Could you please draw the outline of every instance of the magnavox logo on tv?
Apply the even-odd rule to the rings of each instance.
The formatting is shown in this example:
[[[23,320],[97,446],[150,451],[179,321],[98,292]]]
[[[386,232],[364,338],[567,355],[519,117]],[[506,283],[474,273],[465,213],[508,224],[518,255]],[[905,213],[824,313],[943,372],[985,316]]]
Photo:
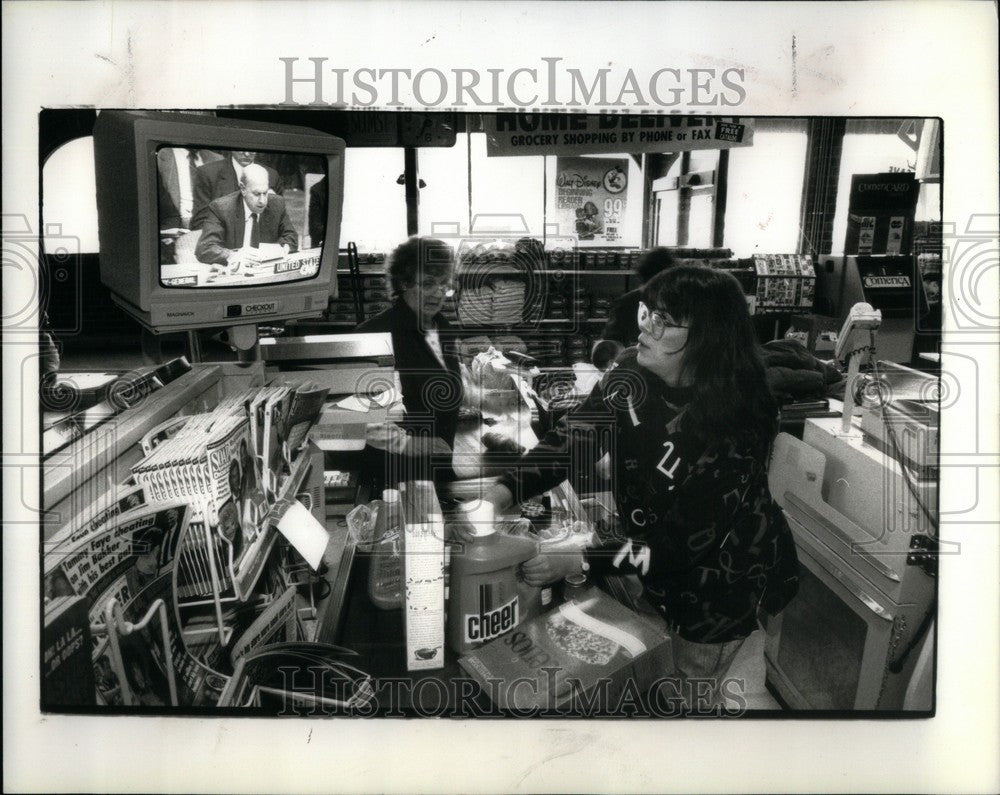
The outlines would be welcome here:
[[[881,288],[910,287],[910,278],[906,276],[874,276],[864,278],[864,286],[871,288]]]

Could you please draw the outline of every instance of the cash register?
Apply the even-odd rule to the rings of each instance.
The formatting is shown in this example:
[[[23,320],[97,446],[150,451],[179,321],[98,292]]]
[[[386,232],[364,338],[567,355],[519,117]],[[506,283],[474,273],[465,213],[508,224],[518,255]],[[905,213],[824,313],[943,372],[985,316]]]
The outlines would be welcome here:
[[[853,307],[839,337],[838,356],[851,360],[843,418],[807,418],[801,440],[784,433],[776,437],[769,469],[769,488],[791,524],[800,564],[800,592],[781,615],[767,623],[768,683],[789,706],[799,709],[847,711],[889,710],[928,714],[933,704],[933,653],[937,566],[938,542],[937,379],[907,367],[873,359],[874,342],[881,322],[880,311],[866,305]],[[860,363],[871,363],[870,375],[858,375]]]

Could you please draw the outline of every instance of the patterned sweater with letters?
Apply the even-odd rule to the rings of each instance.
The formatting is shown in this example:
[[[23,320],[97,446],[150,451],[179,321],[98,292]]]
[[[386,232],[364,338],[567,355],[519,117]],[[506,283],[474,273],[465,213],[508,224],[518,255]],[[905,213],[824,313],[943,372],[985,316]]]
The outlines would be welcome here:
[[[784,517],[771,498],[766,479],[767,445],[725,438],[706,445],[684,430],[683,410],[690,397],[690,390],[671,388],[636,362],[634,351],[627,351],[581,406],[565,418],[500,481],[521,501],[557,485],[578,468],[590,466],[608,454],[619,520],[617,532],[586,553],[592,573],[637,574],[644,584],[646,597],[680,635],[691,642],[720,643],[744,637],[756,629],[758,606],[773,614],[782,609],[797,591],[798,581],[794,543]]]

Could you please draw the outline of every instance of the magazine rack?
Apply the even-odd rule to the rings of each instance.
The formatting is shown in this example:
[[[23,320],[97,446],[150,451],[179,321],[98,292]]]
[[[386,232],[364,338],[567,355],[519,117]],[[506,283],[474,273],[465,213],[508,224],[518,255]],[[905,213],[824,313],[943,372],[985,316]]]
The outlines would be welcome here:
[[[182,585],[178,585],[178,593],[175,598],[178,610],[210,604],[214,607],[215,624],[202,627],[189,629],[184,632],[185,640],[217,632],[220,646],[225,646],[229,641],[232,632],[226,625],[223,615],[223,603],[235,601],[237,597],[233,595],[222,596],[229,588],[231,581],[228,577],[224,582],[220,577],[220,569],[224,569],[219,547],[212,531],[202,523],[200,537],[196,537],[195,532],[189,524],[188,530],[181,542],[175,565],[179,577],[182,571],[199,571],[208,573],[210,587],[197,595],[210,597],[206,599],[182,599],[180,592]]]
[[[262,520],[261,553],[248,561],[249,552],[241,563],[241,571],[237,573],[236,581],[240,586],[243,599],[247,598],[258,580],[265,563],[277,539],[277,524],[302,490],[312,462],[312,457],[306,454],[306,445],[303,444],[293,462],[291,471],[282,485],[277,499]]]
[[[104,607],[105,629],[108,635],[112,663],[114,672],[118,679],[123,705],[134,706],[133,695],[126,672],[119,641],[119,636],[127,636],[146,627],[152,619],[154,615],[158,615],[161,632],[163,655],[162,659],[168,683],[171,706],[178,706],[177,686],[171,656],[170,640],[167,619],[167,607],[163,599],[158,599],[153,602],[141,620],[135,623],[125,620],[122,608],[117,599],[111,598]]]
[[[284,480],[277,499],[261,521],[258,535],[237,564],[229,565],[221,559],[213,534],[206,529],[202,538],[194,538],[190,530],[178,556],[178,565],[186,565],[209,572],[211,588],[203,593],[204,599],[192,600],[177,598],[178,609],[212,605],[215,618],[214,624],[185,630],[185,638],[196,638],[209,634],[217,634],[221,646],[227,646],[232,630],[226,623],[223,613],[223,605],[234,601],[245,602],[250,599],[276,543],[277,537],[276,525],[302,489],[311,463],[311,458],[302,447],[294,461],[291,472]]]
[[[225,387],[223,367],[216,364],[196,367],[159,391],[153,393],[139,406],[127,410],[71,445],[46,458],[43,464],[43,481],[44,533],[46,537],[53,535],[70,518],[80,513],[82,509],[114,489],[112,484],[122,483],[129,478],[132,466],[142,458],[141,440],[151,430],[170,418],[207,411],[216,405]]]

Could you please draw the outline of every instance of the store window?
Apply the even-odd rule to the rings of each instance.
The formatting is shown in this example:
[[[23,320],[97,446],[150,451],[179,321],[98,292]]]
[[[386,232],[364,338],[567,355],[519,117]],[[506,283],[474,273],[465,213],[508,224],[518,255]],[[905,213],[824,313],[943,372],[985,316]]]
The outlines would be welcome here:
[[[401,149],[373,148],[350,148],[345,159],[345,184],[341,239],[342,248],[349,241],[356,242],[361,250],[382,250],[395,245],[406,237],[406,214],[404,188],[395,182],[403,170],[403,153]],[[97,253],[99,249],[93,138],[88,136],[67,142],[49,157],[42,170],[42,216],[46,228],[63,237],[68,236],[78,239],[81,253]]]
[[[82,254],[96,254],[99,250],[93,137],[88,136],[70,141],[59,148],[46,160],[42,172],[42,218],[46,233],[64,239],[68,237],[76,241]]]
[[[470,235],[470,224],[474,225],[472,234],[488,231],[531,235],[540,239],[544,232],[544,158],[540,156],[524,157],[487,157],[485,133],[459,133],[454,147],[421,149],[418,154],[418,174],[424,185],[420,190],[418,225],[420,234],[440,234],[442,229],[461,236]]]
[[[696,150],[682,153],[674,160],[664,177],[654,180],[653,187],[656,217],[654,237],[658,245],[708,248],[714,245],[718,197],[723,177],[720,171],[720,150]]]
[[[654,182],[654,243],[659,246],[676,246],[681,238],[680,207],[680,191],[672,187],[679,178],[682,172],[682,158],[677,156],[662,179]],[[666,189],[656,189],[660,185],[667,185]]]
[[[687,246],[706,248],[713,246],[714,229],[719,185],[721,177],[719,170],[720,151],[716,150],[691,151],[688,160],[687,173],[709,175],[697,185],[688,190],[689,203],[687,209]]]
[[[486,134],[474,131],[457,135],[454,147],[420,149],[418,153],[418,173],[421,183],[418,212],[418,234],[462,237],[479,233],[525,234],[542,240],[546,235],[573,236],[580,246],[642,246],[643,225],[643,176],[639,161],[628,154],[560,156],[488,157]],[[695,205],[695,223],[700,233],[711,235],[712,217],[710,206]],[[578,189],[560,190],[559,174],[568,170],[578,174],[584,184]],[[612,172],[611,191],[592,186]],[[703,157],[717,158],[717,153],[701,153]]]
[[[344,200],[340,245],[343,249],[349,241],[356,243],[360,251],[388,251],[407,237],[405,194],[404,186],[396,182],[404,169],[403,150],[394,148],[348,148],[345,159]]]
[[[545,159],[541,156],[507,157],[488,157],[486,151],[486,134],[473,133],[470,142],[470,151],[472,186],[472,217],[488,218],[493,226],[512,233],[521,232],[540,239],[544,233],[545,216],[544,198]]]
[[[457,133],[455,146],[445,148],[437,147],[420,149],[417,154],[417,169],[422,185],[419,191],[418,220],[418,233],[422,235],[439,235],[450,241],[452,235],[467,235],[470,215],[469,192],[469,134]]]
[[[842,150],[832,237],[834,252],[843,251],[846,237],[852,176],[856,174],[873,174],[893,171],[902,172],[916,172],[917,151],[906,135],[907,130],[913,130],[918,121],[903,119],[849,119],[846,124]],[[922,211],[925,215],[939,211],[939,206],[932,200],[925,200]],[[932,218],[918,220],[938,220]]]
[[[727,192],[723,245],[731,249],[736,257],[747,257],[757,253],[795,253],[798,249],[802,193],[806,167],[807,137],[807,119],[756,119],[753,146],[729,148]]]

